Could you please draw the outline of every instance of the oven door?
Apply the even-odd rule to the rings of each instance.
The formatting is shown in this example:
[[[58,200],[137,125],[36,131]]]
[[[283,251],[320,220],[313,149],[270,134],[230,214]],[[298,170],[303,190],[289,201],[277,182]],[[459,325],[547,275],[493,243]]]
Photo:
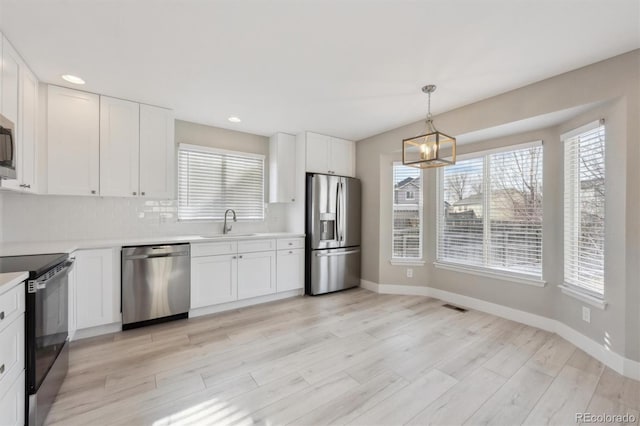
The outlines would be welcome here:
[[[37,279],[29,282],[28,290],[27,315],[27,384],[29,393],[33,394],[37,391],[51,368],[63,347],[68,337],[68,274],[73,261],[65,261]]]
[[[15,179],[16,177],[16,157],[14,131],[14,124],[0,114],[0,178]]]

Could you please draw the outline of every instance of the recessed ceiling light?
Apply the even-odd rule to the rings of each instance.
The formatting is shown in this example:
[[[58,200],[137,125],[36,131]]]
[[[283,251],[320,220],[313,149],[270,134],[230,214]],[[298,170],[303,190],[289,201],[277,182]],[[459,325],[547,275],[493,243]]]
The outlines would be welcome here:
[[[235,123],[240,123],[241,121],[240,117],[232,116],[228,118],[228,121]]]
[[[66,74],[68,75],[62,75],[62,77],[64,80],[73,84],[83,85],[86,83],[85,82],[82,78],[72,75]]]

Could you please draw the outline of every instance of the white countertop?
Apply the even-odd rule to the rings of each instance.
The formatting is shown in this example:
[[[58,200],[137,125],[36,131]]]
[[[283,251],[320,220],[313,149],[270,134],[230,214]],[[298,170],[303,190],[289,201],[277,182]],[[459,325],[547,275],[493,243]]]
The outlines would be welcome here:
[[[31,242],[17,242],[5,243],[0,245],[0,256],[8,256],[53,253],[70,253],[80,249],[91,249],[142,245],[188,243],[202,243],[229,240],[245,240],[275,238],[273,239],[287,238],[304,237],[304,234],[296,233],[254,233],[250,234],[223,234],[207,236],[188,235],[186,236],[142,237],[96,240],[81,240],[59,241]]]
[[[26,280],[29,276],[28,272],[12,272],[10,273],[0,273],[0,294],[2,294],[14,287],[16,285]]]

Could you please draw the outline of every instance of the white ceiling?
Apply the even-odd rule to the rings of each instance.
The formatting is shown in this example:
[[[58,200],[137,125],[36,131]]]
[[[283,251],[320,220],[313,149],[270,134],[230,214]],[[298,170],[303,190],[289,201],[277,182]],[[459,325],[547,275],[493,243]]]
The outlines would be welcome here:
[[[426,96],[419,91],[426,82],[439,85],[433,99],[433,113],[439,113],[640,47],[640,13],[638,0],[315,0],[226,0],[0,0],[0,27],[42,81],[65,85],[61,74],[76,74],[88,82],[82,89],[173,108],[177,118],[264,135],[311,130],[356,140],[421,119],[426,111]],[[235,125],[226,120],[231,115],[239,116],[243,122]]]

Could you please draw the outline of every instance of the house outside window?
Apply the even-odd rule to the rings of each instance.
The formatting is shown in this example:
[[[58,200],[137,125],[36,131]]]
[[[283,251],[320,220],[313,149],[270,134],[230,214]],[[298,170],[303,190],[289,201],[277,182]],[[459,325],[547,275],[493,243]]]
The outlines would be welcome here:
[[[422,260],[422,252],[423,207],[422,202],[422,174],[420,169],[409,167],[398,162],[393,164],[393,208],[392,247],[392,259],[399,260]]]
[[[514,146],[473,155],[439,171],[439,200],[437,258],[438,263],[483,269],[500,273],[514,274],[542,280],[542,142],[535,142],[530,144]]]

